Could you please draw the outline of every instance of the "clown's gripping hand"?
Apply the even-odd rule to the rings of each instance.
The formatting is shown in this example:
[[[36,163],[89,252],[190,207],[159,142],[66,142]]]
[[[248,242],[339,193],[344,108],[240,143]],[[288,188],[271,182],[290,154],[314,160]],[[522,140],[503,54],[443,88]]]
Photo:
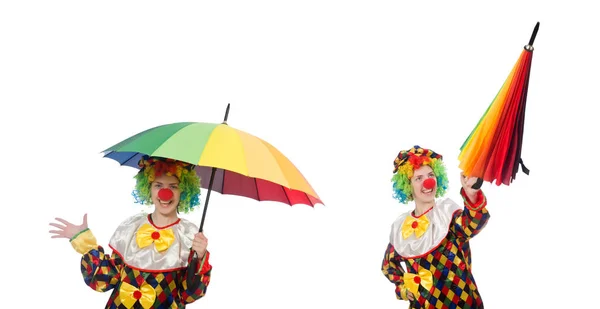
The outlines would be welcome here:
[[[459,213],[454,215],[454,224],[449,227],[459,239],[466,241],[478,234],[483,230],[489,220],[490,215],[487,209],[487,199],[481,189],[473,189],[472,186],[478,181],[477,177],[467,177],[461,172],[461,181],[462,187],[460,193],[463,199],[465,208]]]
[[[204,235],[203,233],[196,233],[194,239],[193,238],[192,248],[197,254],[200,259],[202,259],[205,255],[207,251],[208,240]]]
[[[463,174],[463,172],[462,171],[460,175],[461,180],[461,184],[465,194],[467,196],[471,203],[475,203],[477,199],[477,195],[479,190],[481,189],[473,189],[472,186],[477,182],[478,178],[476,177],[468,177]]]

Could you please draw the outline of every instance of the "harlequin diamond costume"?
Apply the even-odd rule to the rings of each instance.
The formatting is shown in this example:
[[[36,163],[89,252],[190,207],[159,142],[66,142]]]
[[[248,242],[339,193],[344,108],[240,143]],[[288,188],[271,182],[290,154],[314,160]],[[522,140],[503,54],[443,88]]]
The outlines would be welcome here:
[[[486,208],[486,199],[480,189],[475,201],[470,201],[462,187],[460,193],[463,198],[463,207],[448,198],[436,200],[434,206],[417,217],[413,211],[400,215],[392,225],[389,243],[382,264],[382,272],[396,286],[395,291],[398,299],[409,300],[408,293],[414,294],[414,300],[410,302],[410,308],[483,308],[483,303],[472,273],[469,240],[480,232],[485,226],[490,216]],[[410,181],[414,171],[424,165],[430,166],[435,176],[423,182],[424,187],[433,188],[437,186],[435,197],[442,197],[446,192],[448,182],[445,168],[442,162],[442,156],[430,150],[416,146],[407,151],[401,151],[394,161],[394,175],[392,179],[395,198],[405,205],[414,198]]]
[[[85,283],[94,290],[101,292],[113,291],[105,308],[182,308],[204,296],[210,280],[211,266],[208,260],[210,255],[207,251],[200,263],[191,263],[193,255],[192,242],[199,228],[182,217],[168,226],[158,226],[152,222],[151,214],[142,213],[128,218],[119,225],[110,240],[109,246],[112,250],[111,254],[105,253],[104,248],[98,245],[90,229],[86,229],[73,237],[71,243],[74,249],[82,255],[81,270]],[[177,211],[187,212],[197,205],[200,192],[199,179],[191,165],[174,160],[144,157],[140,162],[141,171],[136,175],[137,184],[134,193],[138,203],[151,204],[150,185],[154,178],[164,173],[178,177],[181,195]],[[161,189],[157,196],[172,194]]]

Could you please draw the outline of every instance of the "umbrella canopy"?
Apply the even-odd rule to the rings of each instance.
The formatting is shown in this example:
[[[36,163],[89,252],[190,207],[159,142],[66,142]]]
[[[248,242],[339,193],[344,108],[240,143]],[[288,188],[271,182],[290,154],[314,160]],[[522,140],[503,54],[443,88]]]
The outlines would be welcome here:
[[[135,135],[105,150],[103,155],[118,162],[122,165],[138,168],[138,162],[143,155],[169,158],[196,165],[195,170],[202,180],[200,185],[208,190],[213,166],[216,169],[211,190],[226,194],[243,196],[260,201],[278,201],[289,205],[302,204],[313,206],[322,202],[314,190],[295,166],[276,148],[264,140],[224,124],[193,122],[185,122],[158,126]]]
[[[201,178],[201,187],[208,189],[200,230],[202,230],[211,190],[224,194],[239,195],[261,201],[278,201],[289,205],[302,204],[312,206],[323,203],[312,187],[292,162],[273,146],[264,140],[245,132],[231,127],[226,123],[230,105],[228,104],[224,122],[220,123],[188,122],[174,123],[155,127],[136,134],[103,151],[105,157],[115,160],[121,165],[139,168],[138,161],[144,155],[173,159],[195,165],[195,170]]]
[[[477,177],[481,180],[476,187],[480,186],[484,180],[491,183],[509,185],[515,178],[520,164],[525,174],[529,174],[529,170],[525,167],[521,158],[521,153],[524,129],[525,111],[533,52],[533,45],[539,26],[539,21],[535,27],[528,45],[525,46],[512,70],[498,93],[483,115],[474,129],[463,144],[459,155],[460,167],[466,176]]]

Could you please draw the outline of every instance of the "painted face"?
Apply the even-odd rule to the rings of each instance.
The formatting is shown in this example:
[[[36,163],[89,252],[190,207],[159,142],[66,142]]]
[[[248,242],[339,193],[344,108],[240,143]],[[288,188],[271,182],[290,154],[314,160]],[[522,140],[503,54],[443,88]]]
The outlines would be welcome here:
[[[151,185],[151,197],[156,209],[161,214],[167,216],[173,215],[176,211],[179,203],[181,192],[179,188],[179,181],[177,177],[164,175],[155,178]]]
[[[411,184],[413,192],[413,195],[415,202],[431,202],[435,200],[435,197],[437,188],[436,177],[431,167],[427,165],[423,165],[418,169],[414,170],[413,176],[411,179]]]

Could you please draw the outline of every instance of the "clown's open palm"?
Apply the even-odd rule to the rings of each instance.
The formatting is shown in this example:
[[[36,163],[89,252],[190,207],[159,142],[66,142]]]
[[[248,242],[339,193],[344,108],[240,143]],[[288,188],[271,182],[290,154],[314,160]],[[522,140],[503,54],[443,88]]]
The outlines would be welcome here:
[[[87,219],[87,213],[83,217],[83,223],[80,225],[76,225],[69,222],[61,218],[54,218],[65,225],[61,225],[56,223],[50,223],[51,226],[58,228],[58,230],[50,230],[49,232],[56,235],[51,236],[51,238],[65,238],[70,239],[82,231],[88,228]]]

